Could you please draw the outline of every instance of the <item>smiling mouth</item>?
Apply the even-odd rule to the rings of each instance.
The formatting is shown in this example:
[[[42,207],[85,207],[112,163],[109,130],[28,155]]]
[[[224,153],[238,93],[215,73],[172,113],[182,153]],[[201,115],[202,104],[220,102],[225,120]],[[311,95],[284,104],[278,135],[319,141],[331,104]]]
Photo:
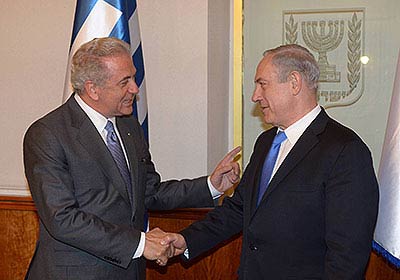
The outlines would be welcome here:
[[[123,102],[125,105],[129,105],[129,106],[133,104],[134,99],[129,99],[131,100],[126,100]]]

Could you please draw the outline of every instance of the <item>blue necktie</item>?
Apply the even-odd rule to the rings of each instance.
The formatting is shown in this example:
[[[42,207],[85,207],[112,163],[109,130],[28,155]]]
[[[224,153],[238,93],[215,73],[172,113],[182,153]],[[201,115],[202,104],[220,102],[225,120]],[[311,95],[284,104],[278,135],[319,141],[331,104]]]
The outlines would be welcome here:
[[[281,143],[287,138],[286,134],[282,131],[279,131],[277,135],[275,137],[273,141],[270,149],[268,153],[264,162],[259,188],[259,192],[258,196],[257,205],[258,206],[264,194],[268,187],[269,183],[278,155],[280,148]]]
[[[130,172],[128,168],[127,164],[121,145],[117,136],[115,132],[113,123],[109,120],[106,125],[105,130],[107,131],[107,135],[106,140],[108,148],[110,151],[119,170],[126,185],[126,188],[131,202],[132,204],[132,188]]]

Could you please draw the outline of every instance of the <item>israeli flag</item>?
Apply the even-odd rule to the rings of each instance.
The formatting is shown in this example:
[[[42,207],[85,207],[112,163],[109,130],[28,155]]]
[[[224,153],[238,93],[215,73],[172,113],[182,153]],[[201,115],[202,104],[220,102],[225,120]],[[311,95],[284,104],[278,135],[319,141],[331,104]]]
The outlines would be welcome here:
[[[395,266],[400,268],[400,52],[399,55],[395,78],[389,114],[384,142],[378,176],[380,192],[380,196],[378,218],[374,237],[373,248]]]
[[[70,73],[71,59],[76,50],[83,44],[95,38],[104,37],[116,37],[130,44],[132,52],[133,61],[137,70],[136,77],[136,82],[140,90],[133,105],[133,113],[137,118],[143,129],[147,140],[148,138],[148,121],[146,92],[144,67],[137,10],[136,0],[77,0],[69,58],[65,82],[63,100],[67,100],[72,93],[72,89],[70,83]]]

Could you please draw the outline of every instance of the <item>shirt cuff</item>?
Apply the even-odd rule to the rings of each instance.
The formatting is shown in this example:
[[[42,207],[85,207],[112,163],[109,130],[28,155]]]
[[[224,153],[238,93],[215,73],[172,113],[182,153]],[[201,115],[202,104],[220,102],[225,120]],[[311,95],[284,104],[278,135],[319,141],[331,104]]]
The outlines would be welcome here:
[[[186,259],[189,259],[189,250],[187,249],[186,248],[183,254]]]
[[[133,255],[132,259],[135,259],[141,257],[143,254],[145,246],[145,233],[143,232],[141,232],[141,235],[139,243],[134,255]]]
[[[207,182],[212,198],[215,199],[219,198],[223,193],[219,192],[212,184],[210,178],[210,176],[207,177]]]

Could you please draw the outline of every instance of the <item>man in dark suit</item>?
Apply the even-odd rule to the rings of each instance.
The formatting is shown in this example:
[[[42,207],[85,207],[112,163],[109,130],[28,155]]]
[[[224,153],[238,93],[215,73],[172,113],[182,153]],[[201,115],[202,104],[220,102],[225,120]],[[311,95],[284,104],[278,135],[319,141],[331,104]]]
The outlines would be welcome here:
[[[260,135],[256,142],[250,161],[232,198],[226,198],[223,204],[215,209],[203,220],[193,224],[179,234],[171,234],[164,238],[165,242],[173,241],[177,248],[176,255],[183,252],[191,259],[242,230],[243,242],[239,272],[239,279],[335,279],[340,280],[364,278],[364,271],[369,258],[374,227],[377,215],[378,187],[369,150],[357,134],[330,118],[317,103],[317,92],[319,73],[318,65],[309,50],[297,45],[287,45],[266,51],[258,66],[255,77],[255,89],[251,99],[261,107],[265,122],[274,126]],[[275,152],[276,160],[269,160]]]
[[[132,102],[139,91],[135,81],[136,70],[133,65],[129,47],[126,43],[114,38],[99,38],[85,44],[75,53],[72,61],[71,82],[75,92],[66,103],[37,121],[28,129],[24,141],[24,161],[27,180],[39,214],[40,228],[39,240],[25,279],[145,279],[145,258],[164,264],[173,253],[173,246],[159,242],[164,233],[159,228],[145,233],[145,213],[147,209],[165,210],[180,207],[204,207],[213,205],[213,199],[231,186],[238,179],[239,167],[232,160],[240,148],[232,151],[219,164],[211,176],[188,180],[161,182],[152,162],[149,151],[140,126],[132,115]]]

